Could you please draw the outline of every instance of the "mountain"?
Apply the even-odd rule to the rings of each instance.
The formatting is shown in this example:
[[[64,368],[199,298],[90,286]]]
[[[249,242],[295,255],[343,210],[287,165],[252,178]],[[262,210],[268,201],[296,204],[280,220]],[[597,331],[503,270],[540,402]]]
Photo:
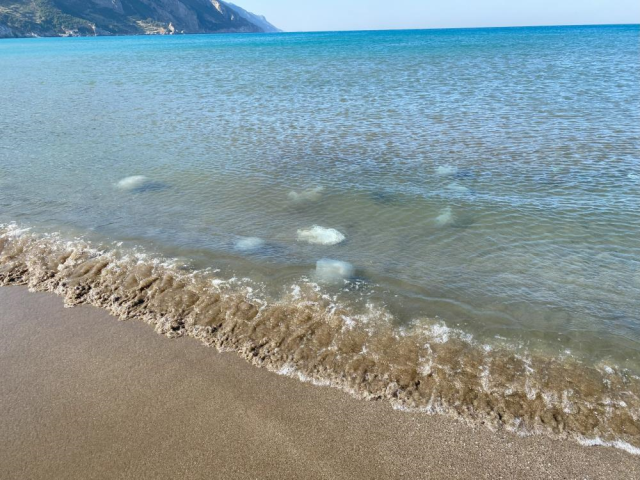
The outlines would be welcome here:
[[[43,36],[86,36],[196,33],[262,33],[279,31],[262,16],[258,16],[230,3],[219,0],[0,0],[0,38]]]
[[[282,31],[267,21],[267,19],[263,16],[254,14],[245,10],[241,7],[229,2],[223,2],[237,12],[240,16],[257,26],[261,28],[264,33],[273,33],[280,32]]]

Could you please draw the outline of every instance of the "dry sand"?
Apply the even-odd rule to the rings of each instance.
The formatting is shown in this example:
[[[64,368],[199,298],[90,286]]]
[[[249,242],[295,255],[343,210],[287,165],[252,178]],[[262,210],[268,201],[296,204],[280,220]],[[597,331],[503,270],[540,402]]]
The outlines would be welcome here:
[[[149,326],[135,322],[119,322],[103,311],[87,306],[64,310],[61,299],[49,294],[30,293],[23,287],[0,288],[0,479],[187,478],[301,478],[354,479],[358,478],[511,479],[527,478],[556,479],[640,479],[640,458],[609,448],[579,446],[572,442],[539,437],[522,438],[505,432],[494,433],[484,428],[475,429],[449,418],[395,411],[385,403],[358,401],[335,389],[312,386],[250,366],[234,354],[221,354],[190,339],[171,340],[153,333]]]

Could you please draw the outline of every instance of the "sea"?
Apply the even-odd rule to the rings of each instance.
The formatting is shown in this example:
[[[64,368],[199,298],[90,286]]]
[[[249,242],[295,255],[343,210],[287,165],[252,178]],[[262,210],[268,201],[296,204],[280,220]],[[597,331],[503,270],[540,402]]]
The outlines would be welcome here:
[[[0,284],[28,284],[31,289],[59,293],[69,305],[91,302],[122,318],[144,320],[169,337],[192,336],[220,349],[236,351],[252,363],[309,382],[341,388],[360,398],[390,401],[396,408],[443,414],[524,434],[543,433],[640,452],[640,25],[258,34],[16,39],[0,41]]]

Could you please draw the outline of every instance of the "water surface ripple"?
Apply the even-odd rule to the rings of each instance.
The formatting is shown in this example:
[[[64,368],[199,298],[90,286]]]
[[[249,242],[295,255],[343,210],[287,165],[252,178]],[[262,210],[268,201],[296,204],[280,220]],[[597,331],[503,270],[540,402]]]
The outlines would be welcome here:
[[[317,288],[354,319],[374,312],[396,333],[439,324],[471,336],[476,344],[549,359],[569,359],[601,373],[612,369],[638,379],[640,365],[640,26],[601,26],[383,32],[7,40],[0,43],[0,222],[29,227],[36,236],[58,231],[62,240],[80,237],[103,250],[144,252],[175,261],[181,271],[206,271],[218,278],[249,278],[265,303],[282,302],[294,291]],[[298,232],[318,226],[339,231],[338,241],[326,240],[327,229],[314,229],[313,241],[300,240]],[[316,261],[327,258],[350,264],[332,263],[330,272],[316,272]],[[11,272],[4,282],[25,281],[33,274]],[[327,284],[326,275],[347,275]],[[637,425],[639,412],[633,411],[631,423]]]

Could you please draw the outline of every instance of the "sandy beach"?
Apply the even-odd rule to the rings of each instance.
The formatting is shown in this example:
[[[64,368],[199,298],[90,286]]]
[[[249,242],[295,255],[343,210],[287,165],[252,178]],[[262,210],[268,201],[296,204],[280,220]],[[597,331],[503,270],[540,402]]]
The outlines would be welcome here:
[[[221,354],[188,338],[171,340],[157,334],[141,322],[120,322],[97,308],[85,306],[65,310],[61,299],[51,294],[29,293],[25,287],[0,288],[0,479],[103,478],[456,478],[632,479],[640,477],[640,458],[611,448],[589,447],[542,437],[518,437],[509,433],[470,427],[453,419],[394,411],[387,403],[359,401],[338,390],[309,385],[251,366],[234,354]]]

